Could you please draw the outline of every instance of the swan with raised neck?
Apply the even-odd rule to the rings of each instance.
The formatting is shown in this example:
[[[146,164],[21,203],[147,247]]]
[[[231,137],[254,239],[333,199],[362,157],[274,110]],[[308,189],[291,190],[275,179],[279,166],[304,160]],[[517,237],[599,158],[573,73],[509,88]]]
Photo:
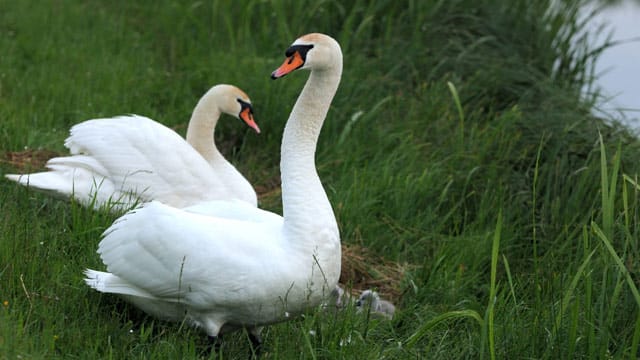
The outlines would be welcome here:
[[[248,181],[219,151],[214,140],[215,136],[215,129],[221,113],[232,114],[243,121],[259,134],[260,130],[253,118],[253,110],[249,96],[236,86],[225,84],[219,84],[208,90],[201,98],[194,109],[187,129],[186,140],[190,145],[208,161],[214,171],[220,175],[229,191],[240,199],[248,202],[257,205],[257,198],[254,188]]]
[[[28,174],[6,174],[7,178],[20,184],[65,198],[73,197],[83,205],[99,208],[108,205],[110,210],[119,212],[130,208],[140,202],[158,200],[169,205],[180,207],[189,206],[204,200],[240,199],[257,207],[257,196],[252,186],[220,153],[214,143],[213,132],[221,114],[225,113],[240,119],[259,133],[259,129],[253,118],[253,111],[250,100],[244,92],[235,86],[223,84],[212,87],[199,101],[193,112],[185,140],[173,130],[146,117],[134,115],[88,120],[73,126],[65,143],[71,154],[67,156],[52,158],[45,164],[50,171]]]
[[[319,178],[315,165],[315,151],[321,128],[339,84],[342,72],[342,54],[339,44],[332,38],[323,34],[313,33],[298,38],[286,51],[287,58],[281,67],[272,73],[272,78],[277,79],[297,69],[310,69],[311,73],[291,112],[284,131],[281,149],[281,169],[283,208],[286,229],[294,234],[302,235],[315,227],[322,227],[329,224],[318,223],[318,219],[330,219],[335,222],[333,211]],[[337,228],[334,222],[331,227]]]
[[[321,127],[340,80],[342,68],[342,55],[338,42],[323,34],[310,34],[297,39],[286,53],[287,61],[271,75],[276,79],[298,68],[311,69],[311,74],[292,111],[283,135],[281,169],[284,216],[258,209],[242,202],[218,201],[193,209],[179,209],[153,202],[122,217],[106,230],[98,251],[109,272],[86,270],[86,283],[97,291],[120,294],[151,315],[175,321],[184,320],[204,329],[210,337],[217,337],[219,333],[244,327],[249,328],[253,341],[259,343],[259,333],[263,326],[287,320],[321,304],[336,286],[340,274],[341,254],[339,229],[330,204],[316,171],[314,156]]]

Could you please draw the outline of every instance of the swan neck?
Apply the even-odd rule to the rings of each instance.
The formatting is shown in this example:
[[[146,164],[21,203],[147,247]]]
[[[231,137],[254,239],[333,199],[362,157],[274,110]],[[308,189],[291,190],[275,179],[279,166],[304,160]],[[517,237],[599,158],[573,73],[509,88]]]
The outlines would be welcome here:
[[[214,141],[215,135],[215,128],[221,115],[221,111],[216,99],[220,95],[216,95],[214,91],[210,91],[203,96],[194,109],[191,119],[189,123],[186,138],[187,142],[208,162],[214,172],[227,188],[229,198],[236,198],[257,206],[257,196],[253,187],[231,163],[221,154]]]
[[[197,104],[192,114],[188,127],[186,137],[187,142],[210,163],[219,161],[222,157],[214,142],[215,128],[221,113],[214,98],[206,94]]]
[[[281,162],[283,213],[285,221],[285,229],[299,241],[305,238],[304,234],[308,234],[329,226],[335,229],[337,234],[337,227],[331,206],[318,176],[315,164],[315,152],[320,131],[339,83],[341,74],[341,64],[335,71],[323,70],[324,71],[313,70],[298,99],[292,111],[284,131],[281,151],[282,155]]]

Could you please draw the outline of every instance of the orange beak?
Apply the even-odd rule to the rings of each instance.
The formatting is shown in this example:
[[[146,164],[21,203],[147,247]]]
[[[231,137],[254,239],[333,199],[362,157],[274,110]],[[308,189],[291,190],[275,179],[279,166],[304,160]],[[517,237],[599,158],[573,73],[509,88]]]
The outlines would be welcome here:
[[[303,66],[304,64],[304,60],[298,51],[295,51],[291,56],[287,58],[281,66],[271,73],[271,79],[276,79],[286,75],[291,72]]]
[[[259,134],[260,130],[257,124],[254,120],[253,115],[251,108],[247,107],[240,112],[239,116],[247,125],[253,129]]]

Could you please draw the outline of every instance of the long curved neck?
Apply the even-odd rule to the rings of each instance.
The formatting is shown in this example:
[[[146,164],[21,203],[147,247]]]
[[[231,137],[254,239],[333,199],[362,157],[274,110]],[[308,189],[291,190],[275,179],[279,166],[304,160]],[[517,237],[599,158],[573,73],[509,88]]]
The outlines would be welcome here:
[[[187,142],[210,163],[213,163],[222,160],[226,161],[216,147],[213,139],[215,128],[221,113],[215,101],[215,97],[209,92],[202,97],[194,109],[188,127],[186,137]]]
[[[257,197],[255,191],[252,186],[242,175],[220,152],[215,144],[214,138],[216,125],[221,114],[219,107],[216,101],[217,96],[213,90],[207,93],[200,99],[193,112],[187,129],[186,140],[210,165],[213,170],[219,177],[226,187],[228,191],[229,198],[236,198],[257,206]]]
[[[317,142],[321,128],[340,80],[342,67],[341,63],[327,70],[313,70],[292,111],[284,131],[281,152],[281,168],[283,211],[286,232],[298,240],[308,234],[329,226],[337,228],[333,211],[321,183],[315,167],[315,154]]]

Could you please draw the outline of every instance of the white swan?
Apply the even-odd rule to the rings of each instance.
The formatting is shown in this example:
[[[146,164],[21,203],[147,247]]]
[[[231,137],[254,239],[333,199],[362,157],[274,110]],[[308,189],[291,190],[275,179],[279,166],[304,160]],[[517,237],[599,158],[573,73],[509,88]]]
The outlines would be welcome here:
[[[86,283],[97,291],[120,294],[151,315],[175,321],[183,320],[200,327],[213,339],[223,332],[245,327],[249,329],[252,341],[258,345],[261,326],[287,320],[322,302],[336,286],[340,274],[341,252],[339,232],[333,211],[316,171],[314,158],[318,136],[341,77],[342,55],[339,44],[328,35],[310,34],[297,39],[286,52],[287,60],[271,76],[278,78],[298,68],[311,69],[311,74],[292,111],[284,131],[281,150],[281,166],[283,217],[251,206],[239,201],[217,201],[181,210],[154,201],[121,217],[106,231],[98,251],[109,272],[86,270]]]
[[[177,207],[185,207],[202,201],[231,199],[236,198],[257,206],[257,196],[252,186],[218,150],[212,138],[218,119],[223,112],[241,119],[259,133],[259,129],[253,118],[253,111],[248,96],[236,86],[222,84],[213,87],[200,99],[193,112],[187,131],[186,142],[173,130],[148,118],[135,115],[85,121],[72,127],[64,145],[70,150],[71,156],[51,158],[46,165],[49,171],[24,175],[10,174],[4,175],[9,179],[30,187],[64,197],[72,196],[83,205],[97,208],[107,205],[117,211],[130,208],[137,203],[155,200]]]

